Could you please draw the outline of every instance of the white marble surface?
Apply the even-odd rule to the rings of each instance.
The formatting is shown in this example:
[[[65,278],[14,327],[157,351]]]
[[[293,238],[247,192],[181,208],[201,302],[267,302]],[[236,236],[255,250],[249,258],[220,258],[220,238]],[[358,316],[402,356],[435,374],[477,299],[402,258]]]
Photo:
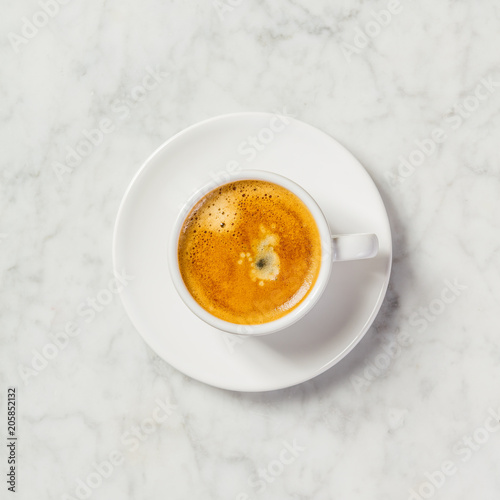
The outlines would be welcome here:
[[[40,14],[42,1],[24,0],[4,5],[1,26],[0,270],[2,286],[0,294],[1,467],[1,498],[49,500],[66,498],[119,499],[321,499],[392,500],[425,498],[498,500],[500,489],[499,377],[500,261],[500,175],[498,146],[500,129],[500,6],[494,0],[377,2],[310,0],[225,0],[219,2],[169,1],[45,2],[52,16]],[[218,114],[249,110],[272,111],[286,106],[300,119],[327,131],[353,152],[372,174],[386,202],[394,232],[394,267],[388,297],[377,320],[361,344],[337,366],[312,381],[281,391],[259,394],[228,393],[189,379],[163,362],[146,346],[127,318],[117,295],[105,292],[112,276],[111,245],[113,224],[123,192],[142,161],[169,136],[198,121]],[[8,385],[18,391],[16,494],[7,492],[6,403]],[[81,145],[85,132],[100,126],[105,132],[99,144],[88,148],[81,160],[68,158],[68,151]],[[389,5],[394,13],[385,27],[368,22]],[[46,347],[65,327],[72,335],[62,349]],[[98,296],[109,304],[92,313],[86,302]],[[366,47],[360,29],[372,33]],[[421,165],[404,166],[401,156]],[[137,89],[143,80],[150,90]]]

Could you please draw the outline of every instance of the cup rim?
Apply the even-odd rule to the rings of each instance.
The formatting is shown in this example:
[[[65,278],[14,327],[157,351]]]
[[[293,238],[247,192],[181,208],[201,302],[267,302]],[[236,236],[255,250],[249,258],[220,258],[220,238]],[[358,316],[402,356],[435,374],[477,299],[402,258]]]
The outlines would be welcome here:
[[[228,172],[221,181],[211,180],[196,190],[185,203],[177,216],[172,229],[169,241],[168,264],[171,279],[178,294],[187,307],[197,316],[206,323],[222,331],[238,335],[251,336],[258,336],[273,333],[291,326],[309,312],[317,302],[325,289],[330,277],[332,262],[332,241],[330,229],[327,221],[319,206],[309,193],[299,185],[286,177],[269,171],[248,169]],[[299,305],[284,316],[275,320],[259,324],[237,324],[223,320],[213,315],[202,307],[192,296],[185,284],[180,272],[178,261],[178,242],[182,226],[186,218],[198,201],[210,192],[223,185],[239,180],[262,180],[277,184],[292,192],[305,204],[312,214],[320,233],[321,249],[321,263],[319,272],[313,287]]]

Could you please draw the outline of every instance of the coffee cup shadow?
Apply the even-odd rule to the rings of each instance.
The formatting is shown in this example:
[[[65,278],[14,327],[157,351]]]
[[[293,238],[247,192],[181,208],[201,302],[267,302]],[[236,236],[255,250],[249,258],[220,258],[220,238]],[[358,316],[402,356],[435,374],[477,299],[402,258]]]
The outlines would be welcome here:
[[[328,355],[333,349],[339,353],[338,357],[343,357],[356,344],[366,331],[362,324],[358,337],[353,340],[351,333],[351,323],[353,328],[358,327],[353,323],[360,318],[358,313],[366,306],[366,301],[374,298],[364,296],[364,290],[368,289],[367,285],[370,281],[386,273],[387,257],[382,254],[374,258],[367,260],[339,262],[334,263],[329,281],[323,294],[313,309],[303,318],[286,329],[268,336],[256,338],[254,341],[273,351],[286,361],[303,364],[307,363],[308,355],[317,359],[318,353],[325,351],[325,364],[332,361]]]

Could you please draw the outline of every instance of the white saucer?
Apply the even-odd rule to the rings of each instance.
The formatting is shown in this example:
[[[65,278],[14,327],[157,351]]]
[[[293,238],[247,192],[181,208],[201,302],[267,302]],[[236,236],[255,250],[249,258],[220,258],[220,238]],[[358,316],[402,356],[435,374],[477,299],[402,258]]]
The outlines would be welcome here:
[[[386,211],[378,191],[370,177],[357,160],[330,136],[311,126],[293,119],[286,125],[268,113],[241,113],[221,116],[199,123],[175,135],[148,158],[132,181],[120,206],[114,233],[113,258],[116,273],[124,270],[135,277],[121,294],[125,308],[133,323],[149,346],[174,367],[195,379],[220,388],[242,391],[266,391],[288,387],[315,377],[341,360],[364,336],[380,308],[388,285],[392,259],[392,247],[390,227]],[[215,177],[221,179],[228,168],[269,170],[285,176],[299,184],[315,198],[328,219],[333,233],[377,233],[381,250],[376,258],[363,261],[334,263],[329,286],[312,312],[288,329],[264,337],[242,338],[220,332],[197,318],[179,298],[169,277],[166,254],[171,227],[184,201],[192,195],[195,188]],[[250,145],[250,136],[260,137],[255,147]],[[282,131],[272,132],[270,124],[276,129],[284,127]]]

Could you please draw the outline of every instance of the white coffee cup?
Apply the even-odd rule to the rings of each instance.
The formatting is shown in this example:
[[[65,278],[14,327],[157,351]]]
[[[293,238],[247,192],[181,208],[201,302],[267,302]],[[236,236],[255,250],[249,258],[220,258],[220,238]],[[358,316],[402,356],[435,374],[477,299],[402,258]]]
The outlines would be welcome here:
[[[300,319],[312,309],[324,291],[329,280],[333,263],[341,261],[367,259],[377,255],[379,246],[377,236],[373,234],[362,234],[332,235],[327,221],[320,208],[311,196],[297,184],[285,177],[271,172],[256,170],[244,170],[228,173],[222,182],[211,181],[196,191],[185,204],[178,215],[171,233],[168,251],[168,262],[171,278],[179,295],[188,308],[203,321],[222,331],[241,335],[254,336],[269,334],[288,327]],[[180,272],[178,258],[178,243],[183,223],[197,202],[210,192],[220,186],[232,182],[243,180],[258,180],[270,182],[281,186],[293,193],[307,206],[314,218],[320,234],[321,242],[321,264],[319,274],[313,287],[299,305],[282,317],[266,323],[250,325],[235,324],[221,319],[213,315],[198,304],[185,285]]]

